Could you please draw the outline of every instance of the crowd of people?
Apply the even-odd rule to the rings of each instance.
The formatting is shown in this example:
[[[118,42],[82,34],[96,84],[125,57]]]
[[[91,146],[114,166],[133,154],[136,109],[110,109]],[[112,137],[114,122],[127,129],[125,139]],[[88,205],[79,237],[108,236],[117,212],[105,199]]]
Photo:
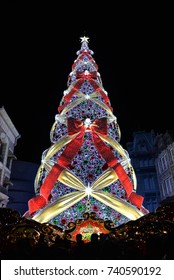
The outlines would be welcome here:
[[[174,259],[174,245],[173,241],[174,233],[171,234],[164,238],[157,236],[152,237],[144,242],[137,242],[136,239],[118,240],[108,234],[101,234],[93,233],[90,238],[90,242],[84,242],[82,234],[77,234],[75,242],[66,238],[61,238],[58,234],[57,236],[52,244],[50,245],[45,238],[45,237],[42,233],[37,242],[31,238],[22,238],[18,239],[15,243],[6,246],[5,250],[1,250],[1,259],[37,259],[41,260],[54,259],[60,260],[75,259],[93,260],[125,259],[129,260],[140,259]]]
[[[35,260],[33,259],[46,260],[52,259],[59,260],[81,259],[88,260],[100,260],[125,259],[130,260],[139,259],[170,259],[174,260],[174,202],[163,205],[158,208],[155,213],[150,213],[135,221],[131,221],[124,225],[113,229],[107,233],[100,233],[98,234],[94,232],[89,236],[88,241],[78,230],[76,234],[63,232],[60,228],[47,223],[41,224],[35,221],[26,219],[20,215],[18,211],[12,209],[0,208],[0,256],[2,260],[25,259]]]

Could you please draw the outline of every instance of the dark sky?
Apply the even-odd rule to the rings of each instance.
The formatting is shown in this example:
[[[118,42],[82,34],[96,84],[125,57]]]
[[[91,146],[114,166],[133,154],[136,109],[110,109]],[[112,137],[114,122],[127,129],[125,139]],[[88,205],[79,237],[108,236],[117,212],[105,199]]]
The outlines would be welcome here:
[[[80,37],[85,35],[89,37],[89,46],[94,52],[93,57],[98,65],[104,88],[107,92],[121,131],[121,143],[125,148],[125,143],[132,140],[132,132],[139,130],[151,131],[152,128],[157,134],[169,130],[174,130],[173,119],[174,108],[172,99],[173,91],[172,59],[173,53],[172,36],[173,38],[171,8],[162,6],[142,6],[134,4],[121,7],[101,4],[94,6],[93,2],[82,2],[74,4],[63,4],[59,7],[52,4],[27,4],[22,1],[15,1],[7,3],[2,11],[3,16],[3,24],[1,38],[1,54],[2,62],[1,66],[2,76],[0,104],[4,106],[15,126],[21,136],[15,148],[15,154],[19,160],[23,160],[40,163],[42,152],[51,146],[49,135],[61,99],[63,95],[63,91],[67,89],[67,81],[73,62],[77,57],[76,53],[80,48]]]

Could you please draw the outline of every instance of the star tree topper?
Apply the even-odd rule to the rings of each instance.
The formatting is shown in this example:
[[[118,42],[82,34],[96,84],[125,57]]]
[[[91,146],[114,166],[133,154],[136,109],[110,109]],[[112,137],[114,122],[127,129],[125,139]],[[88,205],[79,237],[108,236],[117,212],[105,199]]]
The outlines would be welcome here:
[[[88,44],[89,40],[89,37],[83,36],[84,37],[80,37],[81,43],[83,42],[87,42]]]

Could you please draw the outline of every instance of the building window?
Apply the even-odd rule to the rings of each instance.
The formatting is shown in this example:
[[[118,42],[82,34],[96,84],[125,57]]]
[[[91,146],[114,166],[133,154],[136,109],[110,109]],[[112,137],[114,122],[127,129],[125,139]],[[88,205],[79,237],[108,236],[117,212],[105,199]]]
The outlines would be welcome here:
[[[149,159],[149,166],[154,166],[154,164],[153,159]]]
[[[143,179],[144,183],[144,187],[145,191],[148,191],[149,189],[149,182],[148,177],[144,177]]]
[[[139,151],[143,152],[147,152],[147,149],[145,140],[140,140],[138,144],[138,147]]]
[[[155,212],[158,206],[158,202],[156,196],[151,196],[153,197],[146,197],[146,205],[147,209],[151,212]]]
[[[162,173],[162,169],[161,162],[159,159],[157,164],[159,173],[160,175]]]
[[[164,198],[167,196],[166,185],[164,181],[162,184],[162,194]]]
[[[145,191],[151,191],[155,189],[155,181],[154,176],[148,176],[143,178],[144,183],[144,187]]]
[[[139,163],[140,167],[143,167],[141,168],[145,167],[154,166],[154,163],[152,159],[143,159],[139,160]]]
[[[173,146],[170,150],[171,156],[171,157],[174,164],[174,148]]]
[[[155,177],[151,176],[149,178],[150,187],[151,189],[155,189],[155,183],[154,178]]]
[[[166,153],[165,155],[161,157],[161,161],[162,169],[163,171],[167,170],[168,166],[167,165],[167,160]]]
[[[0,142],[0,161],[3,162],[3,143]]]
[[[169,196],[171,192],[172,194],[172,177],[170,177],[166,179],[165,182],[166,187],[167,191],[167,193]]]

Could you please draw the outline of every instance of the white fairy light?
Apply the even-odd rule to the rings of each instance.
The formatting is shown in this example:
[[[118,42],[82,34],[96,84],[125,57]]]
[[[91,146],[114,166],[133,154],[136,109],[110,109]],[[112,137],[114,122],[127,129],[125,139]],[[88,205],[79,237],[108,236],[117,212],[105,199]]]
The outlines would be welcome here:
[[[91,122],[91,119],[90,118],[86,118],[84,122],[84,123],[86,126],[90,126]]]
[[[65,89],[63,93],[64,95],[64,96],[69,92],[66,90]]]
[[[56,114],[55,116],[55,120],[56,122],[65,123],[66,121],[65,116],[61,116],[60,114]]]
[[[85,97],[86,99],[90,99],[90,95],[86,94]]]
[[[89,199],[89,195],[90,196],[92,191],[90,186],[88,182],[88,185],[85,190],[85,191],[88,196]]]
[[[85,75],[89,75],[89,71],[87,70],[85,70],[84,73]]]
[[[42,159],[41,162],[44,166],[46,164],[46,160],[44,159]]]

